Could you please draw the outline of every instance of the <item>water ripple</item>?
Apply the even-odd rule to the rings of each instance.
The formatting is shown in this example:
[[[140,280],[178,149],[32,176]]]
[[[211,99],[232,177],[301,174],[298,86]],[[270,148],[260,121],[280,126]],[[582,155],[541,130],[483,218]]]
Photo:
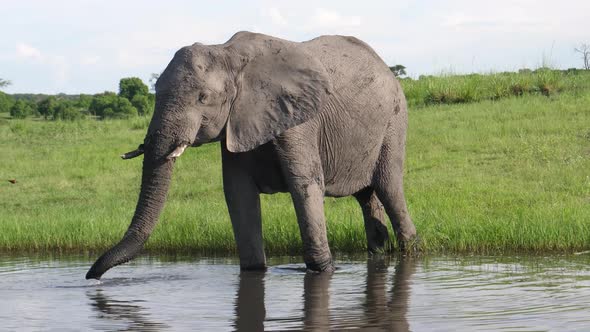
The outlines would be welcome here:
[[[186,330],[198,327],[203,330],[336,330],[352,328],[401,331],[512,330],[585,330],[590,323],[590,255],[566,256],[464,257],[386,258],[341,262],[333,275],[308,273],[301,262],[294,262],[292,258],[269,260],[276,263],[265,272],[240,272],[236,259],[167,258],[145,257],[109,271],[100,282],[83,280],[84,274],[93,261],[85,257],[0,257],[0,319],[7,330],[27,329],[128,330]]]

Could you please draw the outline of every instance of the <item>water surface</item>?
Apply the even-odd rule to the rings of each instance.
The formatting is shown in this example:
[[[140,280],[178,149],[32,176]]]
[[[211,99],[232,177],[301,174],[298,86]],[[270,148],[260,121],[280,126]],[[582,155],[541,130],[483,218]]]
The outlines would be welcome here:
[[[568,330],[590,330],[590,253],[566,256],[448,257],[357,259],[340,258],[337,262],[338,270],[332,275],[306,273],[303,264],[291,258],[273,259],[267,272],[240,272],[238,262],[233,259],[170,257],[143,257],[129,264],[117,267],[105,274],[101,282],[84,280],[84,276],[93,258],[77,256],[43,257],[0,256],[0,329],[13,330],[241,330],[246,331],[269,330],[318,330],[352,328],[372,328],[376,330],[414,331],[503,330],[509,331]]]

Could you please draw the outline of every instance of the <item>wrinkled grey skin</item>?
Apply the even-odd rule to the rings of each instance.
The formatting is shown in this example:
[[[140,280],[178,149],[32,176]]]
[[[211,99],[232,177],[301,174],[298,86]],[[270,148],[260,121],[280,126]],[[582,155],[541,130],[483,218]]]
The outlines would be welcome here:
[[[399,84],[386,65],[368,45],[353,37],[324,36],[302,43],[292,42],[260,34],[239,32],[223,45],[194,44],[180,49],[157,81],[156,88],[156,108],[144,142],[137,151],[127,154],[124,159],[144,153],[142,185],[134,217],[122,240],[98,259],[85,277],[98,279],[110,268],[133,258],[141,249],[156,224],[165,201],[175,160],[182,145],[194,146],[221,140],[224,191],[243,270],[265,268],[265,254],[263,248],[259,194],[263,193],[290,192],[293,201],[304,247],[304,261],[309,269],[317,271],[333,271],[332,256],[328,247],[323,201],[325,196],[336,197],[354,195],[362,207],[367,234],[368,250],[375,251],[382,247],[387,236],[384,214],[388,214],[401,247],[416,237],[416,231],[407,211],[403,188],[403,167],[407,121],[406,101]]]

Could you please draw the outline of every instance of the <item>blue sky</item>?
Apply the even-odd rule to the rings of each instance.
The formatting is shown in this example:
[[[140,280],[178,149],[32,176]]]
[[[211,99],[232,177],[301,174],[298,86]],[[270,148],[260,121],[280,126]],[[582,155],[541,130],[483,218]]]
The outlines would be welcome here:
[[[428,1],[424,0],[346,1],[293,0],[285,1],[186,1],[180,0],[154,1],[94,0],[62,1],[1,0],[2,16],[0,23],[0,78],[9,79],[14,83],[3,91],[10,93],[26,92],[37,93],[95,93],[107,90],[116,91],[120,77],[137,76],[147,81],[151,73],[161,72],[177,49],[194,42],[223,43],[234,33],[241,30],[256,31],[300,42],[324,34],[354,35],[369,43],[389,65],[404,64],[411,76],[449,72],[463,73],[514,70],[525,67],[535,68],[545,64],[558,68],[581,67],[582,62],[572,49],[583,42],[590,43],[590,0],[502,0],[488,1],[470,0]]]

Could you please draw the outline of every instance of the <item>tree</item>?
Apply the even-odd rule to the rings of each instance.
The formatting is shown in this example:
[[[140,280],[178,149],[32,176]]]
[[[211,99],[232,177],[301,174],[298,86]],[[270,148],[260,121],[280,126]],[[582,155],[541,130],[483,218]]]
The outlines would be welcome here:
[[[53,116],[54,120],[60,119],[61,120],[68,120],[73,121],[81,118],[84,116],[79,109],[75,107],[72,103],[65,100],[61,100],[55,108]]]
[[[37,109],[40,114],[46,119],[54,117],[55,111],[58,105],[58,102],[56,97],[54,96],[50,96],[46,98],[37,103]]]
[[[0,88],[3,87],[5,87],[12,84],[11,81],[2,79],[1,77],[0,79]]]
[[[584,63],[584,69],[589,70],[590,70],[590,44],[588,44],[582,43],[579,48],[574,48],[575,53],[580,53]]]
[[[135,95],[131,101],[131,104],[136,108],[139,115],[147,115],[152,113],[154,109],[154,104],[153,99],[148,96],[144,95]]]
[[[29,116],[34,114],[36,111],[33,105],[35,105],[34,103],[25,101],[26,100],[19,99],[14,103],[10,109],[10,115],[14,118],[24,119],[25,118]]]
[[[124,118],[125,118],[138,115],[138,111],[137,110],[131,103],[128,99],[119,97],[116,101],[115,107],[113,110],[115,113],[115,117]]]
[[[94,95],[89,106],[89,110],[91,114],[101,117],[104,117],[104,111],[116,102],[114,100],[118,97],[115,93],[107,91],[103,93]]]
[[[160,74],[156,73],[152,73],[149,80],[150,86],[151,91],[155,92],[155,85],[160,76]]]
[[[148,86],[144,84],[140,78],[134,77],[129,78],[124,78],[120,80],[119,87],[119,96],[126,98],[130,101],[132,100],[134,96],[139,95],[149,95],[149,90]]]
[[[102,118],[116,117],[121,118],[133,116],[137,115],[138,111],[127,98],[122,97],[112,92],[106,92],[104,93],[95,95],[92,100],[89,107],[89,111],[93,114]]]
[[[15,102],[14,98],[12,96],[2,92],[0,92],[0,113],[5,113],[10,112],[11,107],[12,107]]]
[[[37,103],[37,111],[46,119],[50,118],[53,120],[75,120],[84,117],[81,111],[82,107],[78,106],[78,101],[74,101],[66,99],[53,96],[50,96]]]
[[[392,67],[389,67],[390,69],[396,77],[398,77],[405,76],[406,74],[406,70],[405,72],[406,67],[402,65],[399,64]]]
[[[88,110],[90,105],[92,101],[92,95],[82,94],[80,94],[78,99],[75,103],[75,106],[85,111]]]

